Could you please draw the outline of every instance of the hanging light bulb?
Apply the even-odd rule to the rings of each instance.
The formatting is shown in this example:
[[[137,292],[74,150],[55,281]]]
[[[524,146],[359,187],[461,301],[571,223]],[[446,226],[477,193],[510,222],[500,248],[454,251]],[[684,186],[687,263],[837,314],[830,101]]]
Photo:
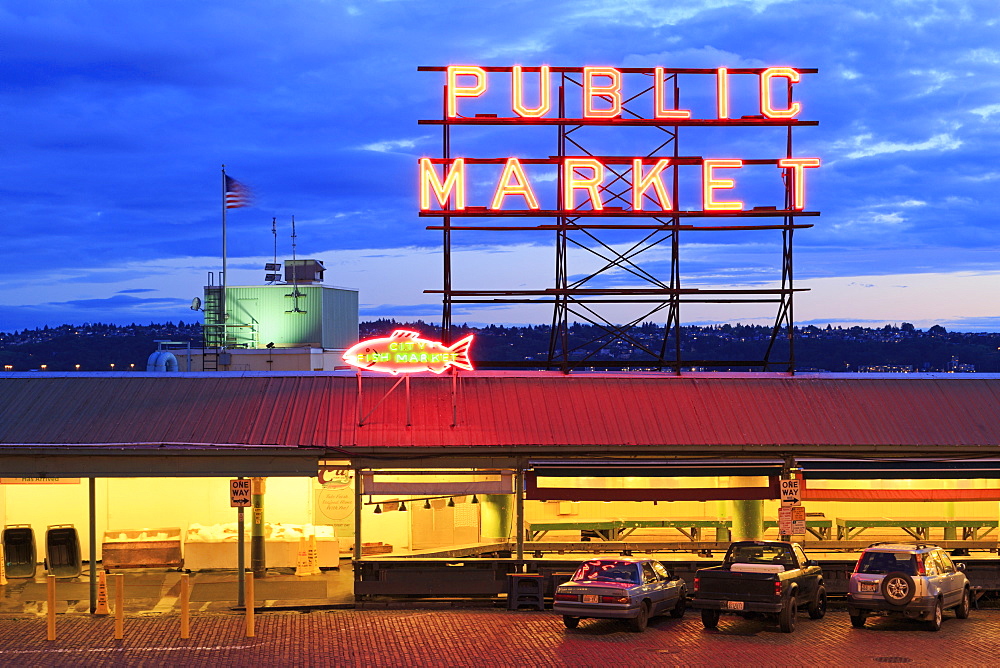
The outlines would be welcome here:
[[[454,497],[450,497],[448,502],[447,505],[449,507],[455,507]]]
[[[478,504],[479,502],[478,498],[474,493],[471,503],[474,504]]]
[[[405,502],[402,501],[400,502],[399,511],[404,512],[408,511],[405,505]]]
[[[381,514],[382,512],[382,510],[379,504],[376,504],[376,506],[374,510],[374,514]]]
[[[425,499],[425,503],[423,506],[424,509],[431,509],[430,499]]]

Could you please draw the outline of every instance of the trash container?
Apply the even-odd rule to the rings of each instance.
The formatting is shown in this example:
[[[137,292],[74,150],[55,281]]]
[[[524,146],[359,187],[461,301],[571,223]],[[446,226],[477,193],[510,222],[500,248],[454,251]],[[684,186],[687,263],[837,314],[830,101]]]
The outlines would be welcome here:
[[[34,532],[30,525],[5,525],[2,535],[2,539],[6,576],[10,578],[34,578],[36,572],[37,556]]]
[[[524,606],[544,611],[544,587],[546,576],[539,574],[508,574],[508,610],[517,610]]]
[[[82,569],[81,549],[78,534],[74,526],[70,525],[49,525],[46,534],[46,569],[49,574],[59,578],[74,578],[80,576]]]

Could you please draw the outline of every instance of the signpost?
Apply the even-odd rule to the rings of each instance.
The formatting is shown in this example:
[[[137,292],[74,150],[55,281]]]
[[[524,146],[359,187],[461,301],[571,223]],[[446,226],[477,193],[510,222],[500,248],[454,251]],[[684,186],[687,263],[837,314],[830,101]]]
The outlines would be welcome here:
[[[230,480],[230,501],[231,507],[237,507],[238,541],[237,568],[238,572],[238,606],[244,606],[244,588],[245,556],[244,552],[245,536],[244,516],[243,507],[251,507],[252,483],[251,479],[239,478]]]

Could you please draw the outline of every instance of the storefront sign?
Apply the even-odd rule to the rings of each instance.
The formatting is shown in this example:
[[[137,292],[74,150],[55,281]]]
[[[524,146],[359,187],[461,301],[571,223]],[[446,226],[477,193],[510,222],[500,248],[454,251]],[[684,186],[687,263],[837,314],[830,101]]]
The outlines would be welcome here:
[[[439,375],[450,367],[473,370],[469,352],[474,335],[470,334],[452,345],[447,346],[440,342],[421,338],[418,332],[407,330],[396,330],[388,337],[370,339],[357,343],[343,354],[344,362],[362,369],[394,374],[429,371]]]
[[[750,203],[750,209],[798,212],[805,210],[806,171],[820,166],[819,158],[784,156],[778,158],[745,160],[732,157],[681,156],[673,157],[549,156],[545,158],[470,158],[463,156],[419,160],[419,192],[421,212],[452,212],[473,215],[478,211],[530,214],[581,215],[581,209],[591,215],[624,215],[641,212],[727,213],[747,210],[745,203],[725,193],[736,190],[738,176],[773,183],[775,196],[783,199]],[[808,123],[799,119],[803,104],[792,100],[792,85],[800,82],[801,71],[786,66],[760,69],[670,70],[662,67],[617,69],[608,67],[554,68],[579,78],[580,97],[554,110],[552,99],[552,68],[450,66],[445,69],[445,123],[510,123],[535,124],[577,122],[587,125],[621,126],[630,124],[723,126],[744,125],[779,126]],[[669,79],[682,73],[686,76],[700,74],[716,100],[710,116],[698,118],[680,102],[680,88],[675,89]],[[737,76],[756,76],[754,113],[733,118],[732,81]],[[490,103],[489,84],[491,77],[510,77],[509,115],[476,112]],[[700,182],[700,210],[681,206],[668,195],[678,182]],[[470,203],[468,193],[487,178],[494,185],[491,198]],[[558,186],[546,199],[556,204],[542,206],[537,187],[545,182]],[[631,184],[630,192],[624,196],[605,187],[615,182]],[[681,169],[681,176],[674,174],[670,188],[662,179],[668,167]],[[537,88],[533,104],[525,101],[526,80]],[[776,95],[776,84],[783,84],[787,92]],[[643,96],[649,100],[645,109],[636,103]],[[626,76],[639,85],[626,87]],[[790,182],[789,198],[785,200],[785,184]],[[768,171],[761,180],[758,170],[761,166]],[[503,165],[499,178],[495,177],[498,163]]]
[[[41,485],[64,484],[80,484],[80,478],[0,478],[0,484],[8,484],[12,485],[17,484]]]

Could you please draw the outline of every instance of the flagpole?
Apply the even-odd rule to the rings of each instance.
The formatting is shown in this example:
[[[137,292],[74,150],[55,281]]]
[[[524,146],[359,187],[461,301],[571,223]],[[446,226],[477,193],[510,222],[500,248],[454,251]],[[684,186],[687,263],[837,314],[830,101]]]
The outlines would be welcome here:
[[[222,168],[222,270],[220,278],[220,286],[221,290],[220,299],[220,313],[221,323],[215,323],[223,325],[221,339],[222,347],[224,347],[226,330],[225,325],[227,320],[226,311],[226,293],[227,271],[227,235],[226,218],[227,214],[226,191],[226,180],[225,167],[223,163]]]

